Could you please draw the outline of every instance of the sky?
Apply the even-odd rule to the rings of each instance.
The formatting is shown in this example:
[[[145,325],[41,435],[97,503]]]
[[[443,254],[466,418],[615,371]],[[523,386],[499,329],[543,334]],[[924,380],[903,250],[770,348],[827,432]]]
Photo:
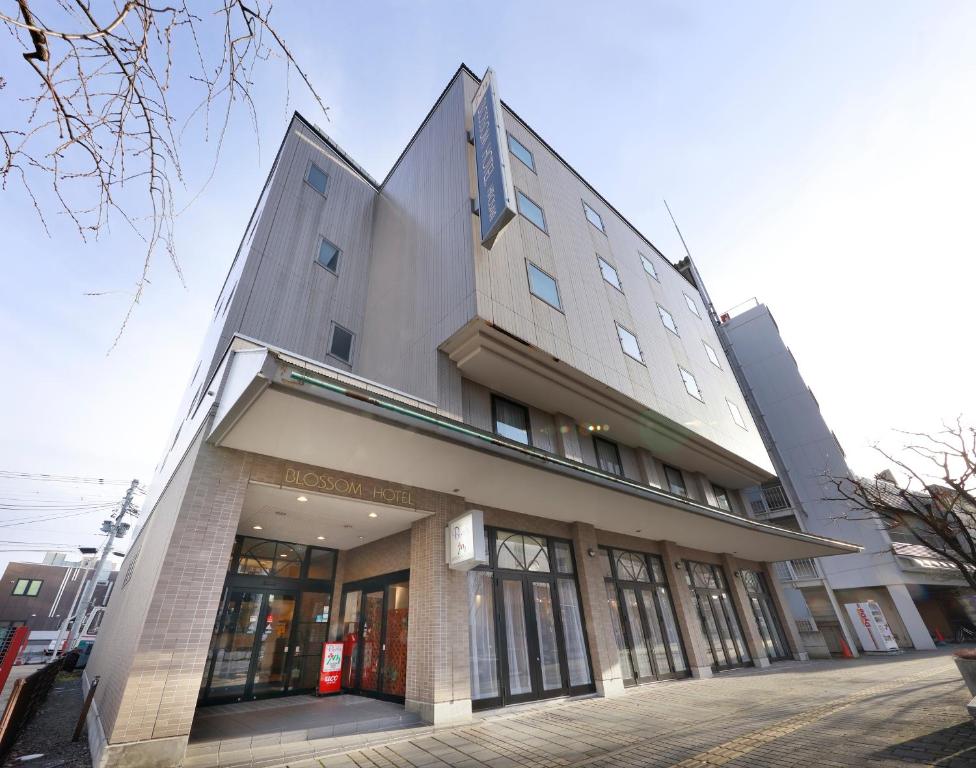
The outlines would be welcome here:
[[[95,242],[84,243],[62,217],[53,217],[45,234],[23,189],[13,182],[0,192],[0,346],[7,368],[0,380],[0,561],[40,559],[40,549],[99,545],[106,504],[120,499],[130,479],[152,480],[225,276],[293,108],[318,124],[374,177],[383,178],[462,60],[478,73],[494,67],[503,99],[674,262],[684,255],[662,201],[668,199],[719,312],[756,297],[768,305],[856,472],[873,473],[885,466],[873,443],[896,449],[903,442],[893,429],[931,430],[961,414],[973,417],[972,288],[976,281],[972,225],[976,200],[976,4],[969,2],[644,2],[603,4],[560,2],[470,4],[415,1],[370,3],[290,2],[274,8],[275,25],[329,107],[328,116],[274,58],[261,66],[254,84],[261,152],[246,112],[235,112],[213,180],[205,185],[215,149],[195,120],[183,134],[186,209],[177,220],[177,252],[183,280],[162,255],[152,265],[149,285],[116,347],[110,351],[142,265],[141,243],[118,221]],[[16,98],[36,86],[16,47],[0,42],[0,115],[11,113]],[[173,111],[185,118],[200,95],[193,83],[177,77],[170,95]],[[28,480],[6,472],[107,478],[107,484]],[[50,190],[35,187],[41,207],[53,204]],[[220,42],[211,35],[202,44],[211,53]],[[185,47],[177,52],[178,70],[189,54]]]

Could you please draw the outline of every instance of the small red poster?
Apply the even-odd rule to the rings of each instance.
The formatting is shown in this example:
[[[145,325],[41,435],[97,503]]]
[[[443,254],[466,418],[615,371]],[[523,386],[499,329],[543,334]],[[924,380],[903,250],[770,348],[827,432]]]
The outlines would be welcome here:
[[[328,642],[323,644],[323,650],[318,687],[318,694],[339,693],[341,672],[343,644]]]

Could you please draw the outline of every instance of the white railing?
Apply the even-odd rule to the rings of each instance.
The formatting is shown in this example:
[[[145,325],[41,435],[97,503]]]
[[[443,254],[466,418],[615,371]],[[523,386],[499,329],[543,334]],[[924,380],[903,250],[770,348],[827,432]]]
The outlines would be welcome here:
[[[815,579],[820,579],[821,576],[814,559],[808,558],[793,560],[774,563],[774,567],[778,577],[784,581],[795,581]]]
[[[762,489],[764,500],[767,507],[770,511],[776,511],[786,509],[791,506],[788,498],[782,486],[781,485],[765,486]]]

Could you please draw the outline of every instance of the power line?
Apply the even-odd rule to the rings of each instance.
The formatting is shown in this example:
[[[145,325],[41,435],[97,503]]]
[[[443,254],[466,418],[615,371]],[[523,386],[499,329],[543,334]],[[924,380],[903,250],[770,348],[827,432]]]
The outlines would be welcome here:
[[[80,484],[94,484],[104,486],[122,486],[129,485],[131,481],[85,476],[66,475],[49,473],[32,473],[7,470],[0,470],[0,479],[9,479]],[[140,486],[135,489],[135,492],[145,493],[145,489]]]

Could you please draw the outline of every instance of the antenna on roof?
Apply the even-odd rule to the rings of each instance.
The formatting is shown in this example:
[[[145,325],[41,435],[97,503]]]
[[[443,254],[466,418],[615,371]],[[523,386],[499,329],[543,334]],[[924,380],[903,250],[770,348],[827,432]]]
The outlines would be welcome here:
[[[665,198],[662,198],[677,233],[686,253],[687,258],[691,261],[691,256],[686,242],[671,210]]]
[[[691,277],[691,281],[699,291],[706,306],[706,308],[713,322],[716,326],[720,325],[720,321],[701,277],[694,262],[682,233],[666,199],[662,198],[677,233],[686,253],[688,265],[688,271]]]

